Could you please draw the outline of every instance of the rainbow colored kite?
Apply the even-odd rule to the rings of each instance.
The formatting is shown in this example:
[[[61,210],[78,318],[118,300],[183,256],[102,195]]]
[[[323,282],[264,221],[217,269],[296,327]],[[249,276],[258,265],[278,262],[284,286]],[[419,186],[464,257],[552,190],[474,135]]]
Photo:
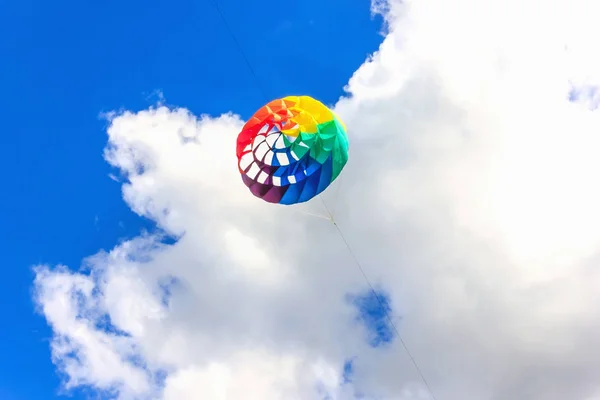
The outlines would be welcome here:
[[[308,201],[322,192],[336,179],[347,162],[349,145],[345,125],[332,111],[319,101],[307,96],[290,96],[274,100],[261,108],[247,121],[237,139],[237,149],[238,165],[243,181],[254,195],[268,202],[289,205]]]

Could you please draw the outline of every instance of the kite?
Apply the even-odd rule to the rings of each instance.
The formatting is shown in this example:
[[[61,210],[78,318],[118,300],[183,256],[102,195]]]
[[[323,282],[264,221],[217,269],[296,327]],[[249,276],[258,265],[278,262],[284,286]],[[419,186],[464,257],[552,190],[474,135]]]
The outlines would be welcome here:
[[[267,202],[288,205],[305,202],[320,194],[338,177],[348,160],[348,150],[349,144],[345,125],[337,115],[322,103],[309,96],[289,96],[279,99],[273,100],[258,110],[246,123],[237,138],[237,149],[238,167],[244,183],[255,196]]]

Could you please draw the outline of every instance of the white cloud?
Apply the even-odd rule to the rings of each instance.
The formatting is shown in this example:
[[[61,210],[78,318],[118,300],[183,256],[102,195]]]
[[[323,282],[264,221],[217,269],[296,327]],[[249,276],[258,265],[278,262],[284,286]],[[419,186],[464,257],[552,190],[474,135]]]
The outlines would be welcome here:
[[[600,114],[589,105],[600,82],[600,57],[596,51],[598,5],[590,0],[540,1],[423,0],[399,2],[377,1],[373,11],[383,13],[389,28],[379,51],[358,70],[348,84],[349,98],[340,99],[335,108],[349,127],[352,153],[339,188],[327,191],[325,201],[336,206],[336,220],[372,281],[389,293],[395,320],[438,399],[488,400],[588,400],[600,395],[597,373],[600,369],[600,276],[597,265],[600,236],[600,191],[596,185],[600,163]],[[122,399],[312,399],[327,391],[333,399],[351,399],[360,393],[387,399],[428,399],[427,395],[398,340],[383,348],[370,348],[366,328],[355,320],[356,311],[346,297],[368,289],[339,235],[327,221],[302,214],[297,208],[272,206],[253,198],[239,179],[233,147],[242,122],[236,115],[197,118],[185,110],[161,108],[112,116],[106,159],[130,178],[123,188],[124,198],[135,211],[155,220],[167,233],[182,237],[175,245],[161,245],[154,236],[141,237],[86,260],[92,275],[41,266],[36,271],[36,299],[54,332],[53,358],[67,377],[67,386],[88,385],[118,393]],[[341,375],[346,359],[354,358],[352,382],[343,384]],[[116,329],[106,330],[107,316]],[[316,201],[308,211],[321,212]]]

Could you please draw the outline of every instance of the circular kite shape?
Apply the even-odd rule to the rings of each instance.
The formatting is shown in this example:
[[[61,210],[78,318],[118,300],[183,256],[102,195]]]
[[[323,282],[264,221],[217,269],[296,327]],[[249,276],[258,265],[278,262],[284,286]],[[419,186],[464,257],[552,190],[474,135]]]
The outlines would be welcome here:
[[[288,205],[308,201],[322,192],[337,178],[348,160],[348,149],[349,145],[345,125],[330,109],[320,102],[308,96],[289,96],[284,98],[274,100],[261,108],[247,121],[237,139],[237,151],[238,165],[243,181],[254,195],[268,202]]]

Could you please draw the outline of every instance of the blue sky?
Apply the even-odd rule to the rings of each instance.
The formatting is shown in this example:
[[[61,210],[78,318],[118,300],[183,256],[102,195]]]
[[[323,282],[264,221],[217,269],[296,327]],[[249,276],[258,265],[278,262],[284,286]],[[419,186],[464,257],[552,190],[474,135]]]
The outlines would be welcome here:
[[[99,114],[118,109],[143,110],[156,102],[161,91],[169,104],[184,106],[197,115],[204,113],[215,115],[232,110],[246,119],[265,99],[211,2],[207,1],[144,2],[131,0],[102,2],[5,0],[0,5],[0,80],[5,152],[0,162],[5,173],[0,206],[0,244],[4,276],[0,289],[0,305],[4,325],[0,337],[0,398],[4,400],[56,399],[59,384],[48,348],[50,332],[41,316],[35,315],[31,299],[32,265],[39,263],[63,263],[77,269],[82,258],[113,246],[122,238],[135,236],[142,230],[153,226],[132,213],[121,199],[120,185],[107,176],[112,172],[101,156],[106,142],[106,123]],[[324,4],[315,0],[286,2],[285,7],[272,7],[272,2],[220,0],[220,5],[269,97],[307,93],[327,103],[336,102],[352,73],[380,43],[381,19],[370,17],[368,1],[331,0]]]

